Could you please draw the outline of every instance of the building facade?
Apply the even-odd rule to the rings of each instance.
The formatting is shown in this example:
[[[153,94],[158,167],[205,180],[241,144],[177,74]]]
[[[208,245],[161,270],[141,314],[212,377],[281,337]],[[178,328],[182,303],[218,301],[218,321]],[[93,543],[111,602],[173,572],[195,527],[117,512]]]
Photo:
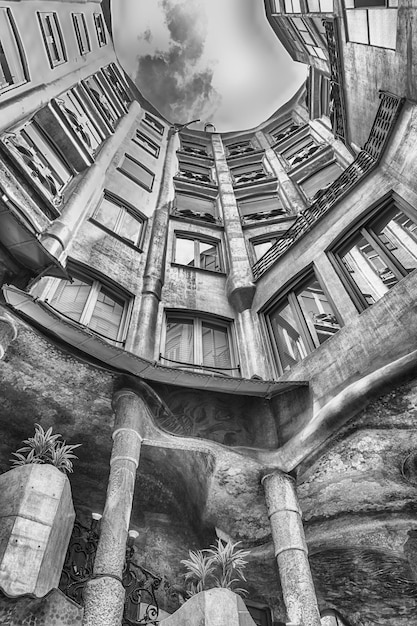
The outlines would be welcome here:
[[[61,433],[69,443],[81,443],[70,480],[79,533],[93,521],[94,569],[65,565],[59,588],[86,608],[71,623],[102,625],[125,624],[153,623],[181,605],[182,561],[191,550],[208,548],[219,537],[249,548],[246,601],[256,624],[315,626],[417,625],[416,520],[416,398],[417,190],[414,164],[417,142],[413,8],[411,3],[323,0],[266,0],[266,14],[272,28],[294,59],[310,66],[309,78],[291,100],[255,129],[221,134],[209,122],[203,132],[166,120],[132,87],[116,57],[99,1],[7,0],[0,7],[0,276],[2,284],[0,327],[1,377],[0,470],[6,477],[11,452],[32,433],[35,422]],[[125,605],[124,575],[126,543],[132,561],[153,576],[160,616],[131,613]],[[12,576],[2,556],[0,615],[17,615],[18,599],[34,591],[6,592]],[[16,542],[38,542],[28,529]]]

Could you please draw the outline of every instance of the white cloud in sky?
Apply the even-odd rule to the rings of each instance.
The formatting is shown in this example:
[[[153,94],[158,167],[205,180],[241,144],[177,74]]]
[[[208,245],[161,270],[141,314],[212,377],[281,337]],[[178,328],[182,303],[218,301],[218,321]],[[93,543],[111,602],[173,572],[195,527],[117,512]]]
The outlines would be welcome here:
[[[306,67],[293,62],[266,21],[262,0],[113,0],[112,8],[115,44],[120,61],[145,96],[172,122],[184,122],[196,117],[214,122],[220,131],[249,128],[269,117],[275,109],[290,98],[306,76]]]

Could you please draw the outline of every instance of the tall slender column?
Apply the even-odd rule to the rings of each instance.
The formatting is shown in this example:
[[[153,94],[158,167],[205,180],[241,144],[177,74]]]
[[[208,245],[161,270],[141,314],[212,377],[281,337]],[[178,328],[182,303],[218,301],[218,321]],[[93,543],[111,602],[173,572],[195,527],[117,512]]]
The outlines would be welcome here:
[[[291,477],[281,472],[277,471],[263,477],[262,482],[265,492],[266,501],[281,584],[283,597],[289,622],[298,626],[320,626],[321,622],[311,573],[308,558],[308,553],[294,481]]]
[[[125,592],[122,582],[122,577],[131,511],[136,473],[139,461],[142,438],[141,433],[141,424],[147,412],[145,401],[131,390],[123,389],[115,394],[113,401],[113,408],[115,412],[115,425],[113,435],[113,446],[110,464],[110,472],[105,507],[101,523],[100,537],[95,560],[93,577],[87,584],[85,590],[85,604],[83,620],[83,626],[119,626],[123,615]]]
[[[218,181],[220,199],[223,211],[224,225],[228,252],[229,270],[227,282],[227,294],[230,302],[236,311],[238,317],[236,327],[241,356],[242,375],[248,378],[255,375],[268,378],[269,372],[262,343],[260,329],[252,313],[251,308],[256,288],[254,283],[239,212],[234,192],[232,177],[227,162],[222,140],[220,134],[212,133],[212,145]]]
[[[81,180],[78,186],[73,192],[70,198],[63,208],[61,214],[41,236],[42,245],[58,259],[76,235],[79,229],[92,207],[92,203],[96,201],[98,194],[102,193],[106,172],[113,159],[141,110],[139,103],[134,100],[130,105],[128,112],[119,123],[114,134],[107,139],[95,162],[88,170]]]
[[[0,312],[0,360],[3,359],[7,349],[10,344],[17,336],[17,329],[16,325],[11,317],[5,313]]]
[[[152,360],[154,357],[155,339],[159,305],[164,278],[167,236],[168,232],[170,198],[173,194],[173,186],[172,179],[174,174],[173,169],[177,139],[176,131],[171,127],[167,146],[166,155],[160,188],[152,223],[152,227],[144,274],[138,326],[133,351],[143,357]]]

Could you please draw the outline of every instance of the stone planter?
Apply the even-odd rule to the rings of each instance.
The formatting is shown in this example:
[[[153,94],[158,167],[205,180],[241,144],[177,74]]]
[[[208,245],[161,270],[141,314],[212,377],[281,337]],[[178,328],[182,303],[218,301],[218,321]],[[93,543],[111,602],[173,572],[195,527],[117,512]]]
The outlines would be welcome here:
[[[10,596],[14,597],[25,594],[33,594],[40,598],[58,585],[75,517],[69,481],[66,475],[53,466],[32,464],[17,467],[0,476],[0,589]]]
[[[241,597],[227,589],[219,588],[215,588],[199,593],[192,597],[173,614],[160,622],[160,626],[256,626],[249,613]]]

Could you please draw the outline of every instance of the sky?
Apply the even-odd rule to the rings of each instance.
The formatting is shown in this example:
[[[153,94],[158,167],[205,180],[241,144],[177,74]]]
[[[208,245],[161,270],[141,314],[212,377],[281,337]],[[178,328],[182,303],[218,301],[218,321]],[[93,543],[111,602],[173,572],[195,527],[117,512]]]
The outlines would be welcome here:
[[[202,122],[192,128],[201,128],[205,122],[213,122],[219,132],[247,129],[257,125],[266,119],[295,93],[306,77],[306,66],[292,61],[266,20],[263,0],[112,0],[111,6],[115,49],[120,62],[145,97],[171,122],[183,123],[199,117]]]

